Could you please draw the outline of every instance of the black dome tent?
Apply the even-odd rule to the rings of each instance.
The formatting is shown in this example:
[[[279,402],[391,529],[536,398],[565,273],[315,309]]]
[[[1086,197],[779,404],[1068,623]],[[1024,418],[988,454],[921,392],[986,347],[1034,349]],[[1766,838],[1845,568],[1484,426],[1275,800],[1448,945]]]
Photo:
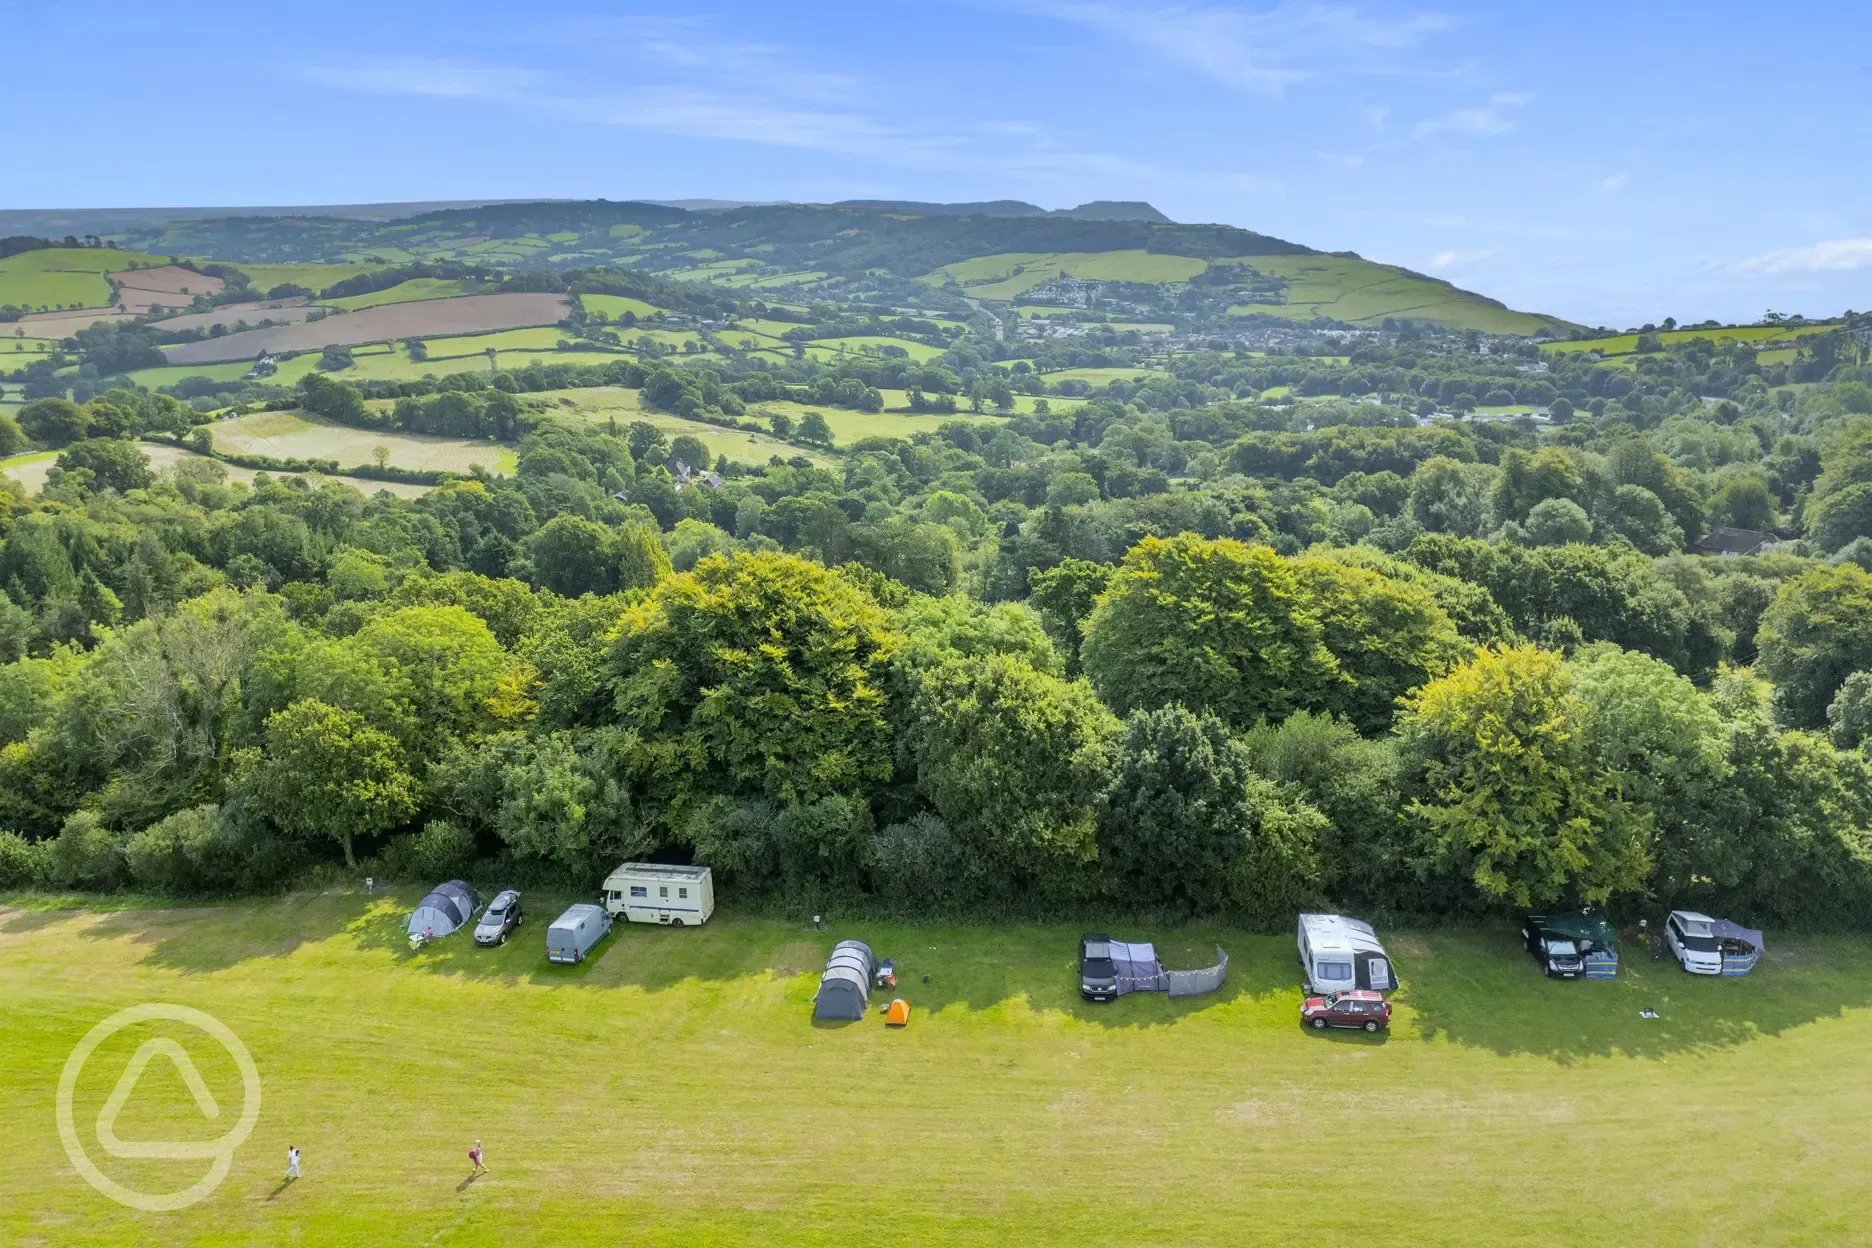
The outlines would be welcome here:
[[[864,1018],[868,1003],[868,994],[876,972],[876,958],[868,945],[858,940],[843,940],[835,946],[828,961],[815,1002],[814,1019],[859,1020]]]
[[[468,921],[479,906],[479,896],[465,881],[453,880],[439,885],[422,899],[410,916],[407,929],[410,937],[440,937],[449,934]]]

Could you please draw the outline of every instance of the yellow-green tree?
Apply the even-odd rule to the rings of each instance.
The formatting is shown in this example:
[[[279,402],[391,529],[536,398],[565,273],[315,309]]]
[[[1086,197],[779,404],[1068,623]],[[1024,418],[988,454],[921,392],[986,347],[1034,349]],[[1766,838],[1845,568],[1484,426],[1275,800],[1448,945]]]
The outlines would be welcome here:
[[[1641,888],[1649,868],[1644,819],[1628,807],[1590,747],[1590,714],[1559,654],[1531,646],[1482,649],[1471,660],[1408,696],[1396,729],[1418,773],[1417,793],[1407,809],[1423,831],[1427,865],[1467,876],[1482,899],[1523,907],[1568,902],[1593,902]]]

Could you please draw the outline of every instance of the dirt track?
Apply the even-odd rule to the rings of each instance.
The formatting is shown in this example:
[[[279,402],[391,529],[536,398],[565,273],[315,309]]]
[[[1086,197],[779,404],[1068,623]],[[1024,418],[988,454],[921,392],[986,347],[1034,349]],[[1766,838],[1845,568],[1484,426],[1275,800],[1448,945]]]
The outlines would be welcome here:
[[[515,293],[456,297],[385,305],[290,326],[247,331],[175,347],[166,353],[171,364],[204,364],[254,359],[265,353],[317,350],[329,345],[352,345],[434,335],[471,333],[554,324],[566,314],[566,297],[547,293]]]

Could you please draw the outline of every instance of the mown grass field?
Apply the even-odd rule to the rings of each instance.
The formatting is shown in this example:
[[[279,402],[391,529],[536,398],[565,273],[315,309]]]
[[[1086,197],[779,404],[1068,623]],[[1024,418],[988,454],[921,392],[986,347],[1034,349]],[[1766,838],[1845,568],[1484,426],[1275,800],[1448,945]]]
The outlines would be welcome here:
[[[490,471],[499,471],[503,456],[512,460],[512,449],[493,442],[356,428],[298,412],[258,412],[209,425],[215,449],[226,453],[259,454],[282,458],[333,459],[343,468],[372,464],[374,447],[388,447],[390,466],[414,469],[465,472],[476,462]]]
[[[57,452],[45,451],[11,457],[0,461],[0,473],[12,478],[31,494],[41,491],[57,458]],[[167,444],[143,442],[138,445],[156,471],[163,472],[182,462],[206,458],[183,448]],[[412,483],[379,481],[337,474],[328,478],[350,485],[369,495],[383,489],[405,497],[417,497],[434,487]],[[249,483],[259,474],[258,470],[222,463],[221,467],[229,481]],[[287,479],[296,474],[271,473],[275,479]]]
[[[952,415],[946,414],[912,413],[906,410],[891,410],[869,413],[788,401],[769,401],[749,406],[753,418],[765,420],[775,411],[789,416],[797,423],[809,411],[819,411],[831,428],[836,446],[843,448],[860,439],[874,437],[909,439],[916,432],[931,432],[952,421],[991,425],[999,424],[1001,418],[991,413],[979,414],[964,410]],[[885,391],[887,400],[893,392]]]
[[[32,900],[0,912],[0,1085],[11,1113],[0,1191],[0,1238],[18,1245],[612,1243],[781,1245],[863,1241],[991,1245],[1280,1244],[1343,1241],[1380,1245],[1795,1244],[1852,1242],[1872,1194],[1872,1147],[1860,1126],[1872,1107],[1872,963],[1864,940],[1777,940],[1776,956],[1747,980],[1696,980],[1640,956],[1615,983],[1545,982],[1507,929],[1388,935],[1405,978],[1390,1036],[1303,1033],[1291,938],[1202,928],[1150,933],[1171,965],[1205,964],[1217,942],[1232,954],[1222,993],[1175,1004],[1153,993],[1098,1007],[1077,1000],[1071,925],[941,926],[756,920],[724,910],[702,930],[620,928],[579,968],[546,964],[541,929],[566,898],[529,897],[532,920],[504,949],[478,950],[460,933],[417,955],[405,946],[401,918],[421,889],[385,896],[335,892],[185,909],[66,910]],[[75,1042],[112,1011],[150,1001],[201,1008],[228,1025],[251,1052],[264,1087],[258,1124],[220,1189],[177,1213],[134,1213],[104,1199],[77,1177],[55,1132],[54,1089]],[[186,1186],[206,1163],[112,1161],[95,1148],[95,1118],[135,1046],[157,1035],[183,1043],[230,1120],[242,1100],[231,1062],[196,1031],[147,1023],[100,1046],[75,1086],[73,1121],[112,1175],[156,1192]],[[815,1025],[808,1015],[824,953],[841,936],[860,935],[896,962],[912,1023]],[[166,1063],[155,1062],[124,1107],[116,1131],[125,1140],[218,1137]],[[469,1183],[465,1148],[481,1138],[493,1171]],[[287,1145],[304,1150],[304,1178],[281,1183]]]

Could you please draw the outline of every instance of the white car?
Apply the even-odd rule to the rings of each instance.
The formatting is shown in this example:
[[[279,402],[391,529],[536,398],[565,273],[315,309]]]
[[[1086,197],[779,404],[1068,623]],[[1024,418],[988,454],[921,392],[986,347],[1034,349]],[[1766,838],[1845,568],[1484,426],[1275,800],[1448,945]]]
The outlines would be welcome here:
[[[1713,920],[1707,915],[1690,911],[1673,911],[1667,919],[1666,930],[1667,943],[1684,971],[1695,974],[1720,975],[1723,969],[1719,942],[1712,929]]]

